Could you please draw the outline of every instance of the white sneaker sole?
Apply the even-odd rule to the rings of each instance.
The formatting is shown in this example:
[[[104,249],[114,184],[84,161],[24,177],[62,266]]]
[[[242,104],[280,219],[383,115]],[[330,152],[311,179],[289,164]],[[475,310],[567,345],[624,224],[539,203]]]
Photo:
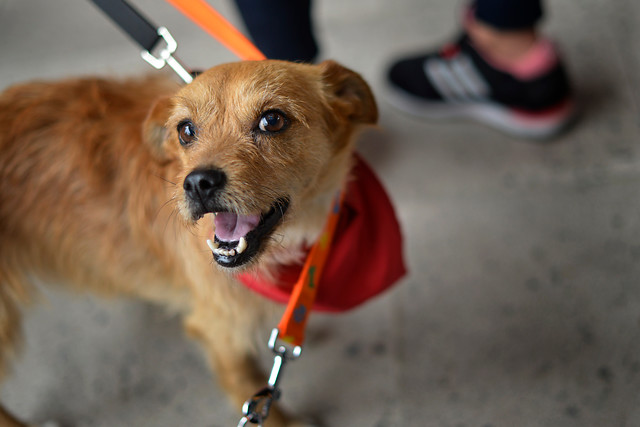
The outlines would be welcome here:
[[[461,118],[471,119],[497,129],[514,136],[530,139],[544,140],[556,136],[566,129],[576,116],[574,103],[569,101],[555,109],[546,113],[536,114],[530,114],[507,108],[499,104],[488,102],[440,102],[436,101],[430,102],[413,96],[387,85],[386,92],[386,99],[395,108],[412,115],[434,120]]]

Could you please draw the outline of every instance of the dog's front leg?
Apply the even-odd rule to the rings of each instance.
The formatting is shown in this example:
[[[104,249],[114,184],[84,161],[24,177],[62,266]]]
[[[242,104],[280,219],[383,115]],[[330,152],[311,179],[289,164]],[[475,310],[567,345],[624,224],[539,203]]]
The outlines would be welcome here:
[[[200,341],[203,345],[210,363],[217,376],[221,385],[239,411],[244,402],[259,390],[266,386],[267,380],[266,376],[259,366],[253,342],[257,317],[252,317],[247,309],[240,311],[227,305],[220,310],[215,310],[210,306],[204,306],[196,307],[192,313],[186,320],[186,327],[189,334]],[[265,425],[269,427],[289,427],[306,425],[295,421],[284,413],[276,404],[271,407],[269,416]]]

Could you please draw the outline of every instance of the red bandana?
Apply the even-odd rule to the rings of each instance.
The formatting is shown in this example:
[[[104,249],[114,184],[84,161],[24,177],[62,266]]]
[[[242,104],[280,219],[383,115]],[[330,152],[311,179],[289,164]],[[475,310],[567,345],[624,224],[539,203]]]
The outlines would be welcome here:
[[[386,290],[406,273],[402,253],[402,238],[399,225],[393,208],[383,187],[373,172],[360,156],[356,155],[351,178],[348,183],[331,250],[318,285],[318,291],[313,308],[318,311],[337,312],[351,309]],[[294,285],[302,271],[302,265],[290,265],[281,267],[278,277],[278,283],[268,281],[251,273],[243,273],[236,276],[249,289],[280,303],[287,303]]]

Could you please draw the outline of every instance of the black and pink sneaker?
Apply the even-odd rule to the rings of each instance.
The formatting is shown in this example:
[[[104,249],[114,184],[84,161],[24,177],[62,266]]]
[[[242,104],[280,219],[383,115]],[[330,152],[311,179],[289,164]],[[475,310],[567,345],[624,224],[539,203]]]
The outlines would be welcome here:
[[[538,42],[523,59],[516,64],[507,66],[485,59],[475,48],[467,35],[463,35],[456,44],[445,46],[440,52],[425,54],[397,61],[391,67],[388,74],[389,86],[389,102],[397,108],[408,113],[434,119],[453,118],[471,118],[516,136],[537,139],[549,138],[561,133],[575,118],[575,107],[567,74],[552,43],[545,39]]]

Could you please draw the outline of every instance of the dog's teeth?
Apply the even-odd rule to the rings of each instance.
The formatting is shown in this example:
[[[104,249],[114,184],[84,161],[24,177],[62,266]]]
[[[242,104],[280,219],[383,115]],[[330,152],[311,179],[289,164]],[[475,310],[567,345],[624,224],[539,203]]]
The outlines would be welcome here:
[[[247,243],[245,238],[243,237],[241,237],[237,246],[236,250],[238,254],[240,254],[244,252],[247,247]]]
[[[236,249],[232,249],[228,250],[220,247],[218,242],[213,241],[209,239],[207,240],[207,244],[214,254],[221,256],[233,257],[241,253],[246,249],[247,245],[246,239],[241,238]]]
[[[219,247],[218,243],[213,241],[209,239],[207,239],[207,244],[214,253]]]
[[[221,248],[217,247],[214,249],[212,249],[213,253],[220,256],[235,256],[236,254],[236,250],[234,249],[228,250]]]

